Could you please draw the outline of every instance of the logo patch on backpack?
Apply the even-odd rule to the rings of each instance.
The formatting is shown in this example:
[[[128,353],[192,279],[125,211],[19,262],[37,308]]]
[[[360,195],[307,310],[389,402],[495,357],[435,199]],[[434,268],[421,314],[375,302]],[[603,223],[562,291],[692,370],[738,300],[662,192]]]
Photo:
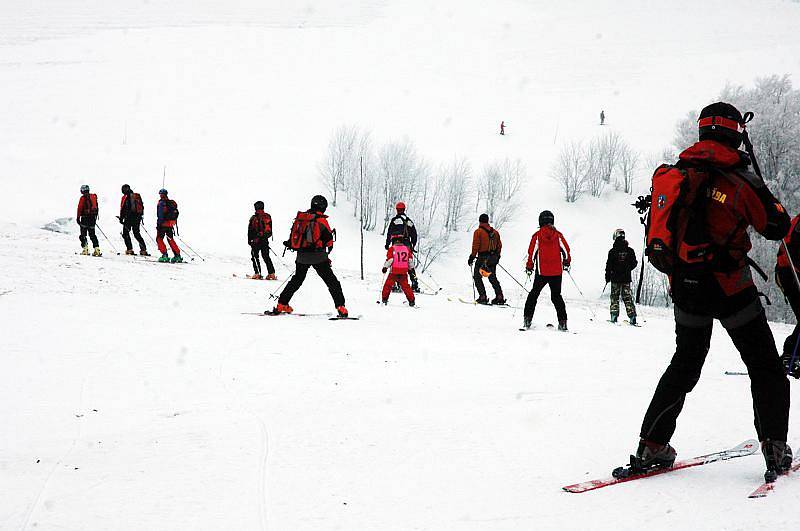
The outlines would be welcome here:
[[[657,205],[657,209],[661,209],[665,208],[666,204],[666,196],[662,194],[658,196]]]

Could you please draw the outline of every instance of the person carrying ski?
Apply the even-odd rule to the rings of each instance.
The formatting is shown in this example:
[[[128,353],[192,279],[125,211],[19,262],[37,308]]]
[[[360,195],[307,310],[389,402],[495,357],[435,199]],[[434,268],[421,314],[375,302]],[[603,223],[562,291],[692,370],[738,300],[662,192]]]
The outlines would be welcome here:
[[[134,255],[130,232],[133,231],[134,236],[140,246],[140,256],[150,256],[146,249],[146,244],[140,233],[140,227],[142,223],[144,207],[140,194],[134,192],[128,184],[124,184],[121,189],[122,195],[120,206],[120,214],[118,218],[123,227],[122,235],[126,248],[126,255]]]
[[[90,193],[90,189],[88,185],[82,185],[80,188],[81,196],[78,203],[76,218],[77,223],[80,228],[80,234],[79,238],[82,249],[81,255],[89,255],[87,233],[94,247],[93,256],[98,257],[102,255],[95,229],[99,212],[98,200],[96,194]]]
[[[473,234],[471,253],[468,259],[468,266],[473,267],[473,280],[479,296],[476,302],[480,304],[490,304],[483,282],[483,277],[486,277],[494,290],[495,296],[490,303],[494,305],[501,305],[506,303],[496,272],[496,268],[499,263],[502,249],[502,243],[499,232],[489,224],[489,215],[484,213],[479,216],[479,225]]]
[[[304,212],[298,212],[292,226],[289,240],[284,242],[284,246],[297,252],[295,272],[280,295],[276,306],[270,313],[274,314],[285,313],[291,313],[293,310],[289,303],[294,294],[304,282],[309,269],[313,268],[326,284],[340,318],[348,318],[348,311],[345,306],[345,300],[340,283],[332,269],[332,265],[329,255],[333,248],[334,242],[334,232],[331,228],[324,213],[328,205],[327,199],[323,196],[317,195],[311,199],[310,209]]]
[[[750,378],[756,429],[766,464],[765,481],[770,482],[787,470],[792,461],[792,451],[786,443],[789,412],[789,384],[751,274],[748,251],[752,248],[747,228],[752,228],[769,240],[780,241],[789,231],[789,216],[767,187],[756,164],[751,144],[744,127],[753,114],[742,115],[732,104],[720,102],[705,107],[698,118],[699,141],[681,153],[675,165],[661,165],[653,175],[647,254],[652,265],[669,275],[670,291],[674,303],[676,351],[659,382],[643,420],[638,447],[631,459],[631,472],[638,473],[656,467],[671,466],[677,455],[670,442],[687,395],[696,386],[709,349],[714,319],[720,321],[740,354]],[[738,151],[744,140],[748,153]]]
[[[781,358],[787,373],[795,378],[800,378],[800,348],[798,348],[798,337],[800,337],[800,288],[798,284],[798,267],[800,267],[800,214],[792,220],[790,230],[779,249],[775,271],[775,280],[789,304],[796,318],[796,324],[794,329],[784,342]],[[785,254],[788,248],[790,255]]]
[[[559,330],[567,332],[567,316],[565,303],[561,294],[562,282],[562,271],[569,270],[571,263],[570,248],[562,233],[554,227],[554,214],[546,209],[539,214],[539,230],[534,233],[529,244],[526,272],[529,276],[535,271],[533,285],[526,300],[523,315],[524,322],[523,327],[528,329],[531,325],[539,295],[545,286],[550,286],[551,300],[556,310]]]
[[[621,295],[623,300],[628,318],[631,325],[636,325],[636,311],[631,290],[631,273],[638,264],[634,250],[630,247],[625,237],[624,229],[616,229],[613,235],[614,242],[612,248],[608,253],[605,272],[605,280],[607,284],[611,282],[610,303],[610,321],[616,324],[619,314],[619,300]]]
[[[264,211],[264,205],[263,201],[256,201],[254,204],[255,213],[251,216],[248,226],[248,242],[251,248],[251,259],[254,270],[253,279],[262,279],[259,253],[263,258],[268,271],[267,280],[276,280],[275,269],[269,253],[270,253],[269,240],[272,236],[272,220],[270,215]]]
[[[396,204],[396,215],[390,220],[388,225],[385,245],[385,249],[389,249],[395,236],[402,235],[407,246],[411,249],[412,253],[416,251],[416,247],[418,239],[417,231],[413,221],[406,215],[406,204],[401,201]],[[409,264],[409,276],[411,283],[411,289],[416,293],[420,292],[417,276],[413,261]]]
[[[157,204],[157,231],[156,242],[161,255],[158,262],[167,262],[178,263],[183,262],[180,249],[175,241],[175,230],[179,213],[176,202],[168,197],[168,191],[162,188],[159,192],[160,198]],[[168,254],[167,248],[163,241],[165,236],[174,255],[170,261]]]
[[[415,296],[408,281],[408,274],[413,255],[411,248],[406,244],[405,239],[401,234],[396,234],[393,238],[392,243],[387,251],[387,259],[382,268],[382,273],[388,273],[382,289],[381,300],[382,304],[387,304],[392,287],[396,284],[399,284],[407,299],[409,306],[415,307]]]

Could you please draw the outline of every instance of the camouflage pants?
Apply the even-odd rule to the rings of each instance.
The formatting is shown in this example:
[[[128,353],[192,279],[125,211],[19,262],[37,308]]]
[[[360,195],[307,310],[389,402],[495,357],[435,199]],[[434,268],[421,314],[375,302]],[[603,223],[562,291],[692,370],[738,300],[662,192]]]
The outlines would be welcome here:
[[[636,310],[632,296],[631,287],[631,283],[611,283],[611,292],[610,313],[613,315],[619,315],[619,300],[621,296],[625,306],[626,312],[629,318],[636,316]]]

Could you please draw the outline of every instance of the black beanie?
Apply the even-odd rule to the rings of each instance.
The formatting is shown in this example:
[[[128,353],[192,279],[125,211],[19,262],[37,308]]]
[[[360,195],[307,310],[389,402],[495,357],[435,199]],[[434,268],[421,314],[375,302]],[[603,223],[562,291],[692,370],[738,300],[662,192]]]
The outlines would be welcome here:
[[[482,223],[488,223],[489,221],[489,215],[484,213],[479,216],[479,222]]]

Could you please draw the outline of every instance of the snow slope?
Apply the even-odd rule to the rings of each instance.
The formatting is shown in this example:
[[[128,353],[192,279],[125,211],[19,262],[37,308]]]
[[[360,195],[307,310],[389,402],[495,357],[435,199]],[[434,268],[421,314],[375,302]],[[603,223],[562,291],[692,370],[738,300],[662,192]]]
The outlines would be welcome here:
[[[612,229],[622,225],[636,242],[638,219],[622,193],[565,206],[547,172],[561,140],[593,136],[601,107],[610,124],[644,153],[656,152],[669,142],[673,125],[686,111],[711,101],[726,82],[749,83],[756,75],[800,71],[800,4],[786,1],[632,2],[382,2],[378,1],[312,2],[74,2],[6,0],[0,4],[0,95],[7,104],[0,125],[0,321],[4,324],[0,362],[0,493],[0,529],[633,529],[638,528],[795,529],[798,521],[786,509],[800,498],[800,489],[782,489],[764,501],[743,499],[759,480],[763,464],[755,457],[578,496],[562,493],[559,486],[606,474],[634,449],[640,418],[673,346],[670,314],[644,307],[644,329],[606,325],[601,270]],[[592,302],[588,308],[572,285],[565,285],[572,333],[518,332],[519,310],[469,307],[446,298],[469,297],[466,239],[431,272],[444,291],[409,311],[395,294],[388,309],[376,306],[383,250],[380,236],[367,235],[367,281],[358,280],[358,232],[346,205],[330,211],[340,236],[333,258],[357,323],[248,315],[268,307],[267,284],[232,278],[250,268],[243,230],[254,200],[264,199],[280,231],[319,188],[315,171],[331,131],[344,122],[370,127],[379,141],[408,135],[435,162],[468,155],[477,169],[494,156],[522,157],[530,169],[523,217],[503,230],[505,267],[517,274],[538,212],[551,207],[574,250],[574,276]],[[101,198],[103,227],[119,248],[115,214],[121,183],[128,182],[147,199],[148,228],[165,165],[166,185],[180,204],[182,234],[205,259],[174,267],[124,259],[109,251],[100,259],[78,257],[75,234],[53,234],[36,228],[74,213],[80,183],[89,182]],[[753,436],[747,379],[721,374],[741,366],[726,335],[717,333],[703,378],[687,404],[673,442],[683,457],[718,449]],[[328,294],[313,273],[292,304],[304,312],[331,312]],[[540,328],[554,317],[545,294],[535,317]],[[521,292],[503,275],[506,293],[519,305]],[[496,135],[501,118],[509,126],[506,138]],[[774,325],[780,340],[790,329]]]

